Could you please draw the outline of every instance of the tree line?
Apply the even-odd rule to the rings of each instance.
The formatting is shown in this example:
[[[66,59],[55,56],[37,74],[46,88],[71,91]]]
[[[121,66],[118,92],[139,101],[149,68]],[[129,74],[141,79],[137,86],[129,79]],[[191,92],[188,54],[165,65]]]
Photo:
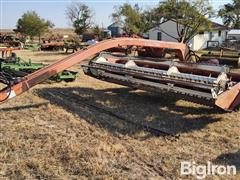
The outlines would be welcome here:
[[[130,35],[135,34],[141,35],[154,27],[158,27],[159,24],[173,19],[176,23],[176,27],[178,36],[174,37],[166,32],[162,32],[181,42],[186,43],[194,36],[201,31],[211,29],[211,23],[210,18],[218,16],[222,18],[224,25],[234,28],[240,28],[240,0],[234,0],[230,3],[225,4],[218,12],[214,12],[213,8],[207,0],[193,0],[189,1],[185,0],[163,0],[165,1],[160,1],[156,7],[149,9],[143,9],[137,4],[133,5],[126,3],[120,6],[116,7],[114,13],[111,13],[112,21],[116,22],[120,22],[123,24],[123,28],[126,34]],[[93,16],[93,11],[85,4],[77,2],[74,2],[67,7],[65,13],[67,18],[71,22],[76,34],[80,35],[87,31],[89,28],[93,28],[94,33],[99,36],[101,32],[99,26],[95,25],[92,20]],[[51,28],[55,26],[51,21],[43,19],[34,11],[28,11],[22,15],[22,17],[17,21],[17,25],[15,31],[32,37],[36,36],[40,37]]]

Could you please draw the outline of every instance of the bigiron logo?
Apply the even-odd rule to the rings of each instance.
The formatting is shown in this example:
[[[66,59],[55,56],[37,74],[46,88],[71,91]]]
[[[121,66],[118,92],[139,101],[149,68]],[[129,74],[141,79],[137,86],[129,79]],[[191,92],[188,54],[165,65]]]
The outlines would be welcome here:
[[[215,165],[208,161],[206,165],[199,165],[195,163],[197,162],[191,161],[193,162],[186,161],[182,161],[181,164],[181,173],[180,171],[181,176],[188,175],[192,175],[196,177],[198,179],[203,179],[207,177],[208,176],[219,175],[217,176],[235,175],[236,175],[236,166],[232,165]]]

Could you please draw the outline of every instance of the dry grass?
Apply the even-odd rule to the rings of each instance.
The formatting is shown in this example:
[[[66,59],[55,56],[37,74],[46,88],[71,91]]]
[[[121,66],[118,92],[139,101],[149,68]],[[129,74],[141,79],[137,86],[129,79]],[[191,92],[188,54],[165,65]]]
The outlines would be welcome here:
[[[184,101],[172,95],[150,93],[100,81],[86,76],[81,72],[77,81],[70,83],[57,83],[51,82],[40,84],[22,95],[0,106],[1,115],[0,134],[0,178],[13,179],[81,179],[88,178],[111,179],[142,178],[165,179],[194,178],[192,177],[180,177],[180,164],[181,160],[194,161],[199,164],[204,164],[208,161],[218,164],[236,165],[238,172],[237,176],[227,177],[234,179],[240,179],[240,112],[225,113],[217,109]],[[107,109],[132,121],[144,123],[176,134],[180,134],[180,138],[175,140],[152,134],[133,126],[107,114],[85,105],[84,102]],[[17,51],[18,55],[26,59],[31,57],[34,61],[50,63],[66,55],[46,52]],[[81,69],[77,65],[74,69]]]

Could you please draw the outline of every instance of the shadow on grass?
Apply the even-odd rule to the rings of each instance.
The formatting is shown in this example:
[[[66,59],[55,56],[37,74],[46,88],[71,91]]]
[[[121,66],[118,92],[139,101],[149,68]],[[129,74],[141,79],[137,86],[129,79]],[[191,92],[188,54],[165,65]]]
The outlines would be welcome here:
[[[234,165],[236,167],[237,171],[240,171],[240,149],[239,151],[231,153],[222,154],[219,156],[214,160],[213,161],[214,163],[219,164],[230,165],[228,166]]]
[[[213,114],[219,113],[219,109],[199,105],[192,107],[192,103],[188,106],[181,106],[176,103],[179,99],[177,97],[164,94],[154,94],[143,91],[138,91],[128,88],[122,88],[104,89],[98,90],[90,88],[70,87],[65,88],[45,88],[36,90],[37,95],[50,101],[50,103],[54,104],[63,108],[70,112],[75,114],[93,124],[96,124],[106,129],[112,133],[116,133],[117,132],[123,134],[133,135],[141,130],[129,122],[127,123],[114,116],[105,112],[106,110],[124,118],[131,122],[144,124],[156,128],[170,132],[173,134],[177,134],[202,129],[207,125],[221,120],[218,118],[213,118]]]
[[[48,50],[50,51],[40,51],[34,55],[37,56],[46,56],[61,55],[66,55],[66,56],[69,54],[64,51],[52,51]]]
[[[40,103],[38,104],[29,105],[21,106],[17,106],[11,107],[1,108],[0,111],[5,111],[3,112],[11,111],[16,110],[14,111],[19,110],[20,110],[32,108],[38,108],[42,106],[45,106],[49,103]]]

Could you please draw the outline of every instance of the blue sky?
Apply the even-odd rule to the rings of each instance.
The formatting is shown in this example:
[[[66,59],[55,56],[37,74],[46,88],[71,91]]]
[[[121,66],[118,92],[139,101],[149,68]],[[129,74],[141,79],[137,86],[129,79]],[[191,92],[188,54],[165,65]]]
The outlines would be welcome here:
[[[0,0],[0,29],[10,29],[15,28],[17,20],[23,13],[27,11],[32,10],[36,11],[41,17],[52,21],[55,25],[55,27],[60,28],[64,28],[71,27],[65,15],[65,11],[67,6],[73,2],[79,0]],[[82,2],[89,6],[92,11],[94,12],[94,16],[93,21],[97,24],[105,27],[111,23],[111,19],[110,14],[114,11],[114,7],[122,4],[127,2],[133,4],[138,3],[141,7],[146,8],[150,8],[156,6],[160,0],[88,0],[90,1],[84,0],[79,1]],[[231,2],[231,0],[210,0],[210,2],[215,9],[217,9],[222,6],[226,3]],[[214,19],[214,21],[222,23],[220,19]]]

